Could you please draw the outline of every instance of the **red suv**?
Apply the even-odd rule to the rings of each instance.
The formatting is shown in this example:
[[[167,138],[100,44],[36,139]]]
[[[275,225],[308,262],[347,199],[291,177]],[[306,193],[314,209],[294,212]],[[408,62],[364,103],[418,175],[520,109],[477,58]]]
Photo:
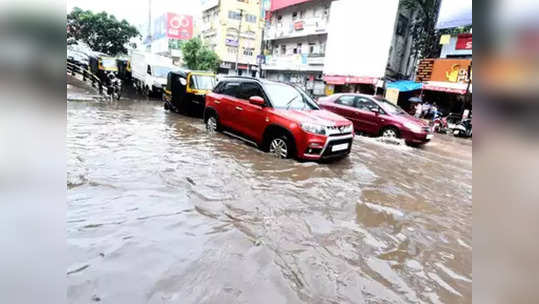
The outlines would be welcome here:
[[[341,115],[347,118],[353,122],[355,131],[362,132],[372,135],[378,135],[386,137],[394,137],[403,138],[408,145],[420,145],[429,142],[433,136],[432,128],[428,126],[425,122],[410,115],[393,103],[383,98],[368,95],[358,94],[344,94],[335,94],[318,100],[320,107]]]
[[[313,100],[302,90],[288,84],[245,77],[226,77],[217,84],[212,93],[207,93],[204,114],[204,120],[209,133],[221,130],[229,135],[242,139],[255,145],[279,158],[296,158],[310,160],[344,157],[350,153],[354,134],[352,123],[343,117],[325,110],[321,110]]]

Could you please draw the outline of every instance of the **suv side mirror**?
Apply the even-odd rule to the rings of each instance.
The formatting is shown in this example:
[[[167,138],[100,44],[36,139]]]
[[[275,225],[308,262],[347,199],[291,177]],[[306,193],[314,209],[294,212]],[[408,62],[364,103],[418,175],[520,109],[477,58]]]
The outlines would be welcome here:
[[[263,107],[265,104],[265,102],[263,98],[259,96],[252,96],[249,98],[249,102],[252,104],[257,105]]]
[[[376,114],[379,114],[380,113],[380,109],[377,107],[373,107],[369,110],[372,110],[370,111]]]

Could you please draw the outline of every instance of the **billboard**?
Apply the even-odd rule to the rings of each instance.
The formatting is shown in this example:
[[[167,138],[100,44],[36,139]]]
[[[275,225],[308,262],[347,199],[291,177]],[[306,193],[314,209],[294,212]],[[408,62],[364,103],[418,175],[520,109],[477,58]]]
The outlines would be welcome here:
[[[172,13],[166,13],[167,19],[166,34],[168,38],[175,39],[184,40],[188,40],[192,38],[193,34],[193,17],[189,15],[184,15]]]
[[[473,72],[470,67],[472,63],[472,59],[423,59],[418,66],[418,73],[416,79],[423,82],[428,81],[462,83],[466,83],[472,80]]]
[[[373,78],[384,77],[394,29],[399,0],[374,1],[370,2],[367,9],[364,1],[350,0],[340,0],[331,3],[331,11],[329,24],[324,70],[324,75],[361,76],[369,81]],[[350,79],[361,84],[365,79],[356,79]]]
[[[193,20],[192,16],[188,15],[184,15],[172,13],[167,13],[158,17],[153,21],[152,40],[153,41],[159,40],[163,38],[166,38],[182,40],[188,40],[192,38],[193,34]]]

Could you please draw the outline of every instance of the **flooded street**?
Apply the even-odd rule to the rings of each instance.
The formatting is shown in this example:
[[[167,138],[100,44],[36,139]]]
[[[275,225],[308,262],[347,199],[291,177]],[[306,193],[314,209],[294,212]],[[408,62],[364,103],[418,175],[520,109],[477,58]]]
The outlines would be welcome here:
[[[458,303],[471,303],[472,289],[472,141],[447,135],[436,135],[433,141],[421,149],[383,143],[374,138],[356,137],[350,158],[327,164],[275,159],[256,148],[223,134],[208,135],[201,119],[164,111],[159,100],[131,100],[114,101],[67,101],[67,175],[68,303]]]

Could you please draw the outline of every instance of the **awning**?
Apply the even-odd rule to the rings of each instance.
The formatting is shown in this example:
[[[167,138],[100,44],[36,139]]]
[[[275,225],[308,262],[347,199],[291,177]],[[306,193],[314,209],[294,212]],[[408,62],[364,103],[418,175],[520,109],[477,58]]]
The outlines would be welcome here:
[[[392,88],[397,89],[401,92],[406,92],[410,91],[419,90],[422,88],[423,84],[419,82],[417,82],[406,80],[400,80],[402,81],[398,81],[392,82],[387,84],[387,88]]]
[[[423,83],[423,90],[439,91],[442,92],[460,94],[466,94],[467,83],[458,83],[444,82],[428,81]],[[472,91],[472,85],[470,85],[470,90],[469,88],[470,94]]]
[[[324,81],[329,84],[343,85],[346,84],[369,84],[374,85],[377,83],[378,79],[379,78],[367,76],[351,76],[329,75],[324,75],[323,78]]]

